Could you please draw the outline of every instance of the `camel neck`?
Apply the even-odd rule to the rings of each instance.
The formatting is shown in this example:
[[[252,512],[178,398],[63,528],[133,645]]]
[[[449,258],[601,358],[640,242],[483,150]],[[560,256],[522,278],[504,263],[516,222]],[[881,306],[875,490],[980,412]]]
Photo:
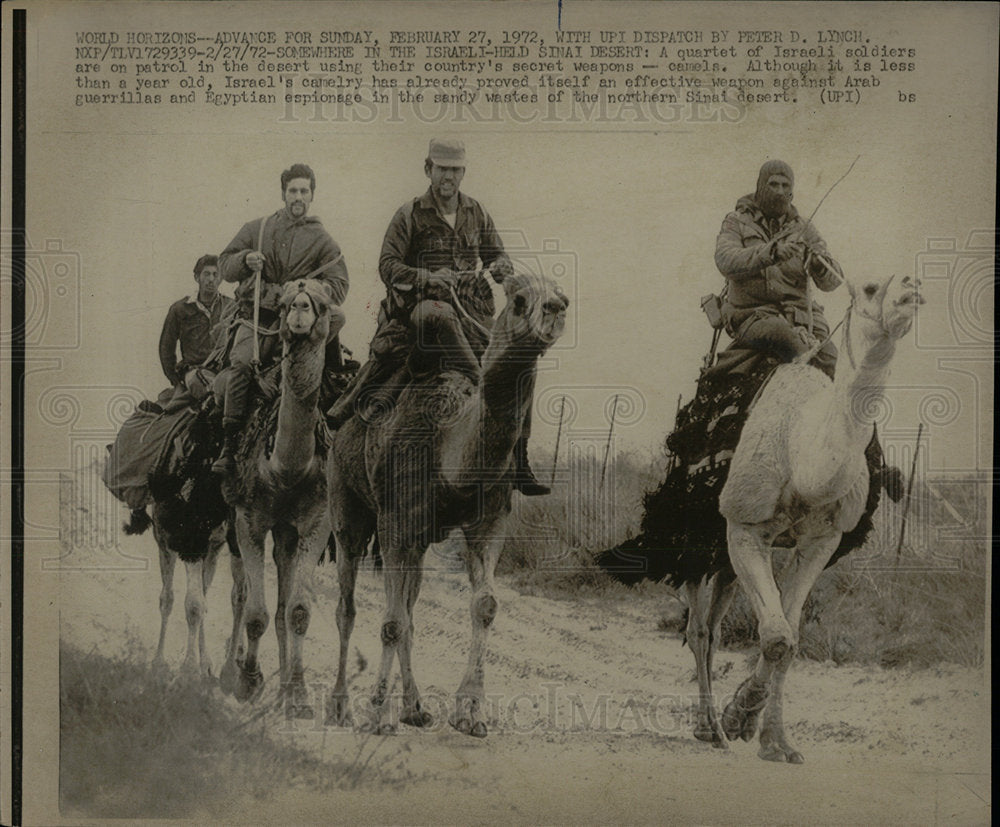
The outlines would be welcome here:
[[[324,350],[322,346],[318,347],[304,340],[285,344],[282,365],[281,393],[274,447],[270,460],[274,469],[284,474],[304,473],[309,467],[315,454],[315,431],[318,414],[317,405],[324,360]]]
[[[537,356],[525,353],[486,359],[482,379],[478,427],[473,430],[473,438],[464,450],[465,468],[479,468],[482,480],[506,471],[515,444],[521,434],[526,413],[532,402],[533,381],[536,368]]]
[[[848,444],[863,450],[870,440],[873,414],[881,405],[891,360],[895,352],[896,341],[887,335],[880,338],[863,349],[858,346],[857,337],[852,341],[852,330],[846,329],[844,335],[842,351],[838,360],[828,421],[831,427],[831,437],[846,440]]]

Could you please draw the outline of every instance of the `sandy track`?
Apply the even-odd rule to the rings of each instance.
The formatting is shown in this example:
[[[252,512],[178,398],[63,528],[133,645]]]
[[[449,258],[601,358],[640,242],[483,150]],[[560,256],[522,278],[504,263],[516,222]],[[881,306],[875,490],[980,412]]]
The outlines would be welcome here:
[[[491,637],[487,671],[490,736],[482,741],[455,733],[445,721],[466,662],[469,625],[467,580],[444,556],[433,556],[416,611],[415,673],[435,725],[423,731],[402,725],[396,737],[380,738],[300,722],[292,732],[275,709],[277,654],[272,628],[265,637],[262,656],[267,685],[263,697],[244,714],[261,716],[262,726],[330,760],[369,759],[367,781],[336,798],[298,791],[275,791],[232,818],[280,823],[309,820],[478,823],[516,822],[799,823],[987,823],[990,814],[988,693],[982,671],[949,666],[915,672],[798,661],[789,676],[786,709],[789,733],[807,758],[804,767],[773,765],[756,758],[756,744],[737,743],[724,753],[692,739],[693,660],[678,638],[656,630],[656,611],[664,597],[654,589],[628,597],[555,600],[523,595],[500,583],[500,611]],[[153,650],[158,627],[159,574],[152,537],[124,538],[121,552],[148,560],[146,570],[94,572],[61,577],[61,635],[71,643],[110,655],[124,651],[132,636]],[[316,570],[316,602],[306,650],[307,678],[320,706],[334,680],[338,642],[334,613],[337,589],[334,566]],[[380,578],[364,570],[357,585],[358,619],[353,640],[351,691],[360,716],[377,666],[383,593]],[[209,599],[208,642],[218,668],[230,623],[228,554],[224,552]],[[178,567],[167,650],[170,666],[178,667],[184,648],[183,569]],[[746,673],[747,655],[723,651],[718,658],[717,700],[722,704]],[[275,588],[271,569],[267,604],[273,611]],[[99,552],[82,552],[97,564]]]

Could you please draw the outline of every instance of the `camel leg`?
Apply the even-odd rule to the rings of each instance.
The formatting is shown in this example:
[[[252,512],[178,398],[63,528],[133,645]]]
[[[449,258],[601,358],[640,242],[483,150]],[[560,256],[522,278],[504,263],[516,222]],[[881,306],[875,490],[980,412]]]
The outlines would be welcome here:
[[[505,520],[501,516],[487,529],[466,530],[467,547],[464,556],[472,591],[470,606],[472,629],[471,643],[467,668],[456,694],[456,706],[454,716],[450,722],[458,731],[477,737],[485,737],[487,733],[485,709],[484,666],[489,630],[495,618],[498,606],[494,585],[494,573],[505,535],[502,529]]]
[[[287,587],[286,626],[290,631],[288,661],[288,674],[286,696],[286,716],[299,719],[312,719],[316,715],[309,701],[304,678],[303,647],[311,616],[311,589],[314,573],[324,549],[329,532],[329,525],[324,508],[322,517],[306,533],[300,533],[295,555],[289,571],[290,581]]]
[[[264,550],[266,531],[259,523],[250,519],[244,510],[239,509],[236,518],[237,536],[246,577],[247,595],[244,611],[244,626],[247,638],[247,647],[245,660],[239,672],[234,693],[238,701],[245,702],[256,696],[263,685],[263,677],[258,660],[259,643],[269,623],[264,592]]]
[[[212,582],[214,578],[220,550],[225,541],[226,528],[223,524],[215,528],[210,536],[208,550],[204,562],[202,574],[202,596],[207,596]],[[200,668],[203,675],[207,677],[211,677],[212,663],[207,648],[205,638],[205,625],[202,621],[199,631],[199,642]]]
[[[351,722],[347,684],[348,660],[356,613],[354,594],[358,568],[374,526],[374,518],[360,502],[348,502],[343,491],[335,502],[342,503],[336,516],[337,524],[334,530],[337,548],[336,553],[339,587],[339,597],[336,615],[340,641],[337,679],[328,701],[325,724],[347,727]],[[331,502],[335,501],[331,493]]]
[[[429,726],[433,721],[431,714],[422,708],[421,697],[412,671],[412,646],[414,634],[413,615],[422,580],[423,566],[423,551],[417,550],[408,554],[402,577],[402,594],[404,614],[401,620],[402,631],[397,646],[403,690],[403,703],[399,721],[419,728]]]
[[[273,557],[277,572],[277,603],[275,613],[275,629],[278,647],[281,694],[286,694],[289,678],[287,646],[288,642],[287,629],[287,616],[288,598],[292,585],[295,557],[298,541],[298,531],[293,525],[279,524],[272,527]]]
[[[203,643],[203,622],[207,609],[204,591],[204,575],[205,561],[201,559],[194,561],[184,561],[187,578],[187,587],[185,597],[185,612],[188,628],[188,635],[186,652],[181,671],[190,675],[196,674],[199,669],[199,643]]]
[[[393,730],[392,725],[383,722],[393,665],[400,640],[408,626],[405,616],[404,580],[405,554],[401,550],[383,544],[383,577],[386,600],[386,606],[381,629],[382,653],[379,669],[371,699],[372,711],[371,729],[380,734],[390,734]]]
[[[799,628],[803,606],[813,586],[839,544],[841,535],[799,539],[796,565],[783,581],[782,596],[782,605],[789,623],[795,630]],[[771,680],[771,690],[763,715],[761,726],[759,756],[765,760],[801,764],[804,760],[802,754],[789,745],[784,731],[782,706],[784,681],[792,659],[792,654],[778,662],[775,666]]]
[[[726,748],[726,741],[714,707],[714,696],[712,688],[712,661],[715,647],[720,639],[721,622],[732,600],[735,590],[735,578],[728,572],[719,572],[707,581],[686,584],[689,611],[686,635],[688,644],[694,654],[699,685],[699,705],[697,722],[694,733],[697,739],[710,742],[717,748]]]
[[[161,591],[159,599],[159,605],[161,617],[161,623],[157,648],[153,661],[154,667],[161,668],[165,666],[164,650],[167,625],[174,603],[173,584],[174,571],[177,557],[167,546],[162,533],[154,522],[153,530],[159,551],[159,561],[161,576]]]
[[[733,699],[725,708],[722,718],[723,730],[730,740],[740,737],[748,742],[755,733],[759,714],[767,700],[772,672],[778,663],[790,657],[797,643],[797,634],[787,621],[782,606],[781,595],[773,576],[770,542],[771,534],[766,527],[745,525],[729,521],[727,529],[729,556],[740,583],[744,589],[758,622],[761,655],[754,673],[739,687]]]
[[[226,648],[226,660],[220,674],[220,686],[224,693],[233,694],[238,678],[238,666],[244,655],[243,630],[243,621],[244,609],[247,597],[247,582],[242,559],[239,554],[235,536],[235,529],[232,525],[227,533],[227,541],[230,546],[231,573],[233,582],[231,592],[232,620],[232,630]]]
[[[702,581],[685,583],[685,589],[688,607],[688,618],[685,634],[687,643],[694,657],[699,690],[698,712],[694,735],[696,739],[712,743],[721,748],[725,748],[725,740],[717,720],[711,689],[711,677],[708,664],[709,632],[707,620],[709,597],[706,593],[714,587],[714,579]]]

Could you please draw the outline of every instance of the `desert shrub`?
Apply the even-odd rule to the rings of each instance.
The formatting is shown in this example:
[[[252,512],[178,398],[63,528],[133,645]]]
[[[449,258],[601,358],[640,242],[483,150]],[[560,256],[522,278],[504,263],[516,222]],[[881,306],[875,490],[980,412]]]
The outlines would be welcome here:
[[[592,561],[596,553],[613,545],[637,530],[641,519],[643,494],[658,483],[664,472],[665,464],[661,458],[635,451],[625,451],[610,457],[602,484],[603,455],[596,452],[572,455],[565,464],[560,460],[560,474],[550,496],[533,498],[515,498],[515,508],[497,571],[510,576],[515,585],[532,592],[559,593],[576,593],[581,589],[596,591],[618,587]],[[548,483],[549,477],[538,469],[551,468],[551,461],[536,462],[536,471],[541,480]]]

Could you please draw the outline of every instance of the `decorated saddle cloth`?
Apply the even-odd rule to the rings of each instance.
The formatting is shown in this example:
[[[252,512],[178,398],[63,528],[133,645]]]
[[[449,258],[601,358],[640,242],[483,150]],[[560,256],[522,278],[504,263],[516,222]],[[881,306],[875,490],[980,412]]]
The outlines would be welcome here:
[[[645,496],[640,533],[606,553],[601,564],[624,582],[635,582],[642,578],[667,579],[676,585],[697,581],[729,566],[726,548],[726,522],[718,510],[718,500],[744,425],[757,395],[780,362],[770,357],[741,362],[743,372],[706,371],[700,380],[695,397],[678,412],[675,428],[666,441],[671,460],[664,482]],[[873,515],[880,501],[883,457],[876,434],[865,451],[871,480],[864,514],[856,527],[845,534],[828,565],[864,543],[873,526]],[[784,545],[785,537],[776,542]]]
[[[718,511],[718,499],[727,478],[731,460],[752,404],[761,388],[779,363],[773,359],[758,359],[747,373],[706,372],[700,381],[694,398],[678,412],[673,432],[667,437],[666,443],[671,459],[666,478],[660,487],[645,496],[641,533],[646,540],[665,549],[683,549],[687,552],[717,552],[721,539],[724,550],[725,522]]]

